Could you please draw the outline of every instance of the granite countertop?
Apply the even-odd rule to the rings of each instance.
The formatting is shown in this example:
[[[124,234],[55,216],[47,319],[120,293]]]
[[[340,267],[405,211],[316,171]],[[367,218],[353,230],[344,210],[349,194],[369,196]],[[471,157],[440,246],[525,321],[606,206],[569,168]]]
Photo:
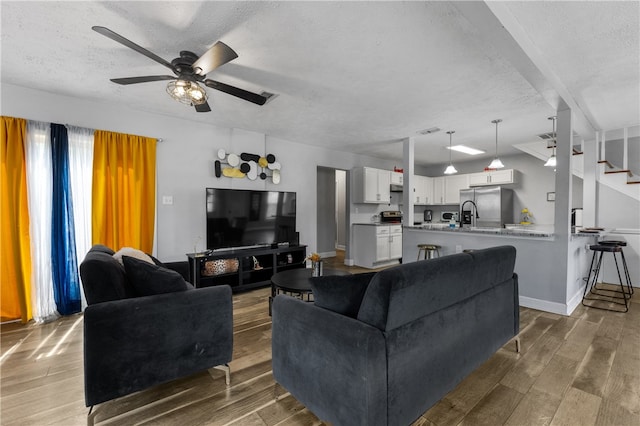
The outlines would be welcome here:
[[[463,233],[482,234],[496,236],[511,236],[548,238],[554,236],[554,232],[553,225],[521,225],[509,226],[505,228],[493,228],[461,227],[452,228],[436,222],[435,224],[411,225],[405,225],[404,228],[418,230]],[[581,237],[597,237],[606,231],[602,229],[592,229],[586,228],[589,232],[572,231],[572,236]]]
[[[357,225],[376,226],[384,226],[403,225],[400,223],[395,223],[375,222],[372,222],[368,223],[353,223],[353,225]]]

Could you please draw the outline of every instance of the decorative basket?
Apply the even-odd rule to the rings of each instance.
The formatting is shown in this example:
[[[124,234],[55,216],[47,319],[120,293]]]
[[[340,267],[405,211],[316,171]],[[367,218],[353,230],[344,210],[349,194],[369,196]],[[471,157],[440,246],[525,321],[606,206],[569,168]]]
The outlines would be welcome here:
[[[238,258],[232,258],[228,259],[219,259],[215,260],[205,261],[201,272],[202,276],[213,276],[230,273],[234,273],[238,271],[239,263]]]

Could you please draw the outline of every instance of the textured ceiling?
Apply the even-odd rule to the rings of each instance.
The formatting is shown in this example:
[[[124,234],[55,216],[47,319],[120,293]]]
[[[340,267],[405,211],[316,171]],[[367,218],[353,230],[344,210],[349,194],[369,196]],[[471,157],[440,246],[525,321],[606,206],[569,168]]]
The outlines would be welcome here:
[[[424,165],[448,161],[446,130],[455,130],[454,141],[487,150],[486,158],[494,155],[495,127],[490,121],[500,117],[500,153],[516,152],[510,145],[536,140],[536,135],[550,131],[547,118],[555,110],[498,48],[487,43],[477,23],[461,12],[461,3],[440,2],[1,2],[2,82],[76,97],[126,105],[130,108],[223,126],[252,130],[292,141],[397,159],[402,158],[401,138],[416,137],[416,162]],[[639,1],[627,2],[506,2],[506,9],[566,89],[594,129],[611,129],[640,124]],[[166,74],[165,67],[91,30],[92,25],[103,25],[170,61],[185,49],[200,55],[219,39],[233,48],[240,57],[210,73],[206,77],[256,92],[267,91],[278,95],[264,106],[258,106],[208,88],[212,113],[199,113],[172,100],[165,92],[165,81],[122,86],[109,82],[110,78]],[[424,137],[416,132],[436,125],[441,131]],[[461,154],[453,154],[461,161],[466,158]]]

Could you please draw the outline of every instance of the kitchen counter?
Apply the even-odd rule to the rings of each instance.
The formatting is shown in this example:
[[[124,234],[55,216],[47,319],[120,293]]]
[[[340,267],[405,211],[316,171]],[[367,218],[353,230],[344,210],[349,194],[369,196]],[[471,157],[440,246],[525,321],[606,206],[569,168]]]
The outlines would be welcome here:
[[[447,225],[443,226],[440,224],[425,224],[423,225],[404,226],[405,229],[444,232],[465,234],[463,233],[499,236],[524,237],[545,238],[553,238],[553,228],[541,227],[531,228],[527,227],[505,228],[495,228],[461,227],[451,228]]]

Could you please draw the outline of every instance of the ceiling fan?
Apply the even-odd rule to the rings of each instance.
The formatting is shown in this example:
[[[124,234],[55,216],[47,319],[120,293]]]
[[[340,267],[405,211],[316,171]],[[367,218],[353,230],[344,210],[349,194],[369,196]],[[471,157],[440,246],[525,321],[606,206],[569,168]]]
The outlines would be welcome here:
[[[202,83],[208,87],[215,89],[258,105],[264,105],[268,97],[206,78],[206,74],[238,57],[235,51],[221,41],[216,42],[211,48],[200,57],[189,51],[181,51],[180,56],[169,62],[131,41],[105,27],[99,26],[92,26],[93,30],[140,53],[172,70],[175,76],[165,75],[146,76],[110,79],[114,83],[125,85],[165,80],[170,80],[167,86],[167,92],[175,99],[182,103],[193,106],[197,112],[207,112],[212,111],[207,101],[207,92],[197,83]]]

